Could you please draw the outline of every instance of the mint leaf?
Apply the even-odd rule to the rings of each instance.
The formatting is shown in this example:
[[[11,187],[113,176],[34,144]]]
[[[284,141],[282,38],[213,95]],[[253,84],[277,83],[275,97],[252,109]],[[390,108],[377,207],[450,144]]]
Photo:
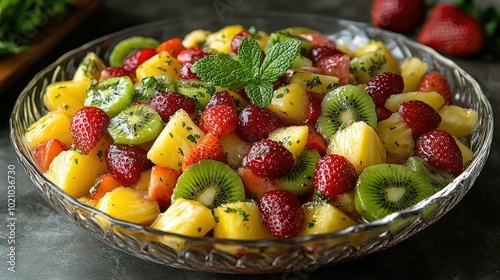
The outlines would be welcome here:
[[[256,84],[251,84],[244,88],[247,94],[247,95],[256,105],[260,107],[264,107],[271,103],[271,102],[273,95],[273,91],[274,91],[272,83],[267,81],[260,81],[260,83]]]
[[[199,76],[203,81],[210,82],[217,86],[222,86],[231,89],[240,89],[244,88],[248,79],[248,73],[244,70],[239,62],[230,58],[227,54],[218,54],[207,56],[197,61],[193,65],[191,70]]]
[[[260,69],[261,73],[260,81],[264,81],[273,82],[285,73],[290,67],[291,63],[296,56],[299,52],[301,43],[299,39],[293,38],[289,39],[282,43],[277,43],[272,46],[266,54],[266,55]]]
[[[262,51],[256,41],[246,36],[241,42],[238,48],[238,55],[239,61],[241,65],[252,77],[257,78],[260,72],[259,67],[260,69],[260,64],[262,57]]]

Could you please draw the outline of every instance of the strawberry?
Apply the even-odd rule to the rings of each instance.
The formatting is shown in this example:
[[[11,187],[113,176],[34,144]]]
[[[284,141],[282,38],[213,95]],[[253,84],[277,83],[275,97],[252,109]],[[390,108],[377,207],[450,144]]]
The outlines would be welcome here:
[[[312,42],[313,45],[310,54],[309,52],[309,57],[312,61],[315,64],[324,58],[342,53],[337,50],[335,42],[330,39],[324,35],[317,33],[303,33],[298,35],[300,37],[307,40]]]
[[[386,119],[390,117],[392,113],[392,112],[385,107],[376,107],[376,112],[378,121],[381,121]]]
[[[178,178],[180,175],[180,171],[176,170],[169,167],[159,166],[153,166],[151,169],[151,173],[150,180],[148,186],[148,199],[152,200],[157,201],[162,208],[166,208],[171,202],[171,197]]]
[[[238,116],[235,109],[227,105],[221,104],[210,107],[202,112],[200,116],[200,128],[206,133],[212,133],[221,136],[227,135],[236,130],[238,120]]]
[[[307,140],[306,147],[310,149],[316,149],[323,156],[326,152],[328,144],[324,137],[314,128],[314,125],[308,125],[309,133]]]
[[[179,77],[180,79],[191,80],[200,80],[200,78],[191,70],[193,63],[189,62],[185,62],[187,63],[182,64],[180,71]]]
[[[252,104],[247,106],[241,111],[239,115],[237,131],[240,136],[245,140],[249,142],[254,142],[268,137],[271,132],[276,129],[287,125],[287,122],[269,110],[268,109],[259,107]]]
[[[428,72],[423,76],[419,85],[418,91],[427,92],[432,91],[436,91],[440,93],[444,98],[446,103],[448,104],[452,102],[452,95],[451,88],[449,84],[447,79],[441,74],[437,72]]]
[[[451,134],[443,130],[431,130],[418,137],[415,142],[415,154],[421,157],[428,162],[439,167],[447,169],[457,177],[463,170],[463,160],[460,148]]]
[[[407,124],[410,128],[412,132],[413,138],[417,137],[428,131],[435,129],[439,125],[441,121],[441,117],[437,111],[432,107],[426,103],[422,101],[418,100],[410,100],[402,103],[399,107],[399,111]]]
[[[231,49],[234,54],[238,54],[238,48],[243,38],[248,37],[252,37],[251,33],[247,30],[243,30],[234,36],[231,41]]]
[[[225,153],[217,135],[213,134],[208,134],[203,137],[201,141],[197,144],[184,156],[182,164],[182,170],[184,170],[190,166],[202,160],[207,159],[217,160],[222,162],[227,163],[227,157]]]
[[[112,191],[112,190],[124,185],[121,181],[117,180],[112,174],[104,174],[97,178],[94,184],[90,190],[90,195],[91,199],[97,200],[104,196],[107,192]]]
[[[294,161],[292,153],[278,142],[270,139],[263,139],[253,144],[249,151],[246,161],[246,165],[256,174],[263,177],[274,178],[278,178],[284,176],[290,172],[294,165]]]
[[[137,51],[132,54],[123,60],[123,68],[128,71],[135,71],[136,68],[145,61],[157,54],[154,48],[145,48]]]
[[[174,113],[180,109],[184,109],[188,114],[194,114],[196,106],[196,102],[194,100],[179,93],[171,92],[166,92],[162,93],[156,94],[150,102],[150,106],[158,112],[164,122],[168,122],[170,118]]]
[[[205,110],[216,105],[223,104],[223,105],[227,105],[231,107],[236,110],[236,105],[233,99],[228,91],[224,90],[216,93],[212,95],[208,102],[205,106]]]
[[[84,155],[89,154],[92,149],[97,145],[107,132],[107,128],[110,122],[110,118],[102,109],[95,107],[83,107],[75,113],[71,119],[70,128],[70,132],[73,137],[73,147],[76,149],[81,150]]]
[[[313,93],[308,93],[309,99],[309,112],[307,117],[305,121],[306,124],[310,124],[314,125],[321,114],[321,106],[322,98],[319,94]]]
[[[459,9],[456,5],[450,4],[440,4],[433,7],[418,34],[417,41],[434,49],[444,54],[454,56],[465,56],[475,54],[482,48],[484,41],[484,32],[481,23],[475,18]]]
[[[209,53],[203,50],[203,48],[199,46],[194,46],[194,47],[186,49],[182,51],[177,55],[177,59],[179,63],[183,64],[187,62],[193,63],[193,64],[198,60],[208,55],[209,55]]]
[[[321,158],[317,163],[314,171],[313,182],[313,187],[323,195],[323,197],[335,200],[336,196],[340,194],[352,191],[356,183],[357,177],[356,169],[350,161],[342,155],[330,154]]]
[[[140,173],[150,168],[152,164],[148,158],[147,160],[147,151],[139,146],[131,145],[111,144],[106,151],[105,156],[107,166],[110,173],[118,180],[125,183],[134,183],[138,181]]]
[[[365,88],[377,107],[384,107],[387,98],[393,94],[397,94],[403,92],[404,84],[402,76],[398,74],[388,72],[377,75],[373,77],[366,83]]]
[[[259,176],[252,172],[250,168],[246,167],[241,167],[236,171],[241,178],[245,188],[246,197],[250,199],[259,200],[266,193],[273,190],[278,190],[280,188],[273,179],[268,178]]]
[[[404,33],[409,33],[415,29],[420,24],[424,18],[425,12],[425,0],[373,0],[370,13],[370,20],[372,24],[378,27],[397,32]]]
[[[338,77],[339,79],[339,85],[344,85],[348,83],[350,72],[350,56],[345,54],[333,54],[335,55],[328,56],[323,58],[316,63],[316,67],[318,67],[322,75],[323,74]]]
[[[109,67],[101,71],[100,77],[99,80],[101,81],[107,78],[114,77],[128,76],[133,80],[135,80],[135,73],[133,73],[121,67]]]
[[[49,166],[53,159],[60,153],[68,149],[68,147],[58,139],[50,139],[39,144],[36,149],[34,153],[35,162],[42,172],[46,172],[49,168]]]
[[[263,196],[258,202],[259,209],[262,214],[264,224],[269,230],[272,235],[279,238],[288,238],[297,236],[301,229],[304,218],[304,214],[301,207],[301,204],[297,198],[290,192],[283,190],[275,190],[265,193]]]

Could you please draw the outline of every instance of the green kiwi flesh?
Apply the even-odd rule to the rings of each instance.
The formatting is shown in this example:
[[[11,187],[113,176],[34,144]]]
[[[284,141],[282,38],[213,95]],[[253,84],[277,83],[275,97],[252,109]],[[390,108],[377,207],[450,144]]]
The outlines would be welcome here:
[[[423,175],[416,172],[403,165],[391,164],[378,164],[366,168],[360,175],[354,189],[354,204],[356,209],[363,218],[370,222],[381,218],[394,212],[399,211],[414,205],[435,193],[435,189]]]
[[[164,92],[175,92],[177,91],[175,83],[170,75],[166,74],[167,75],[162,75],[152,76],[144,78],[140,81],[137,82],[134,86],[135,89],[133,98],[133,102],[144,102],[149,103],[153,98],[156,94]]]
[[[442,168],[440,168],[427,162],[423,158],[416,156],[412,156],[407,159],[405,165],[411,169],[419,173],[424,175],[429,181],[436,191],[440,190],[452,182],[455,177],[448,171]]]
[[[91,106],[100,108],[107,113],[111,119],[128,106],[132,101],[134,90],[134,86],[132,81],[127,75],[122,77],[112,77],[91,85],[87,90],[87,95],[84,101],[84,106]]]
[[[219,161],[209,160],[203,160],[187,168],[179,177],[173,192],[173,199],[180,198],[195,200],[200,202],[209,208],[212,209],[225,203],[240,201],[245,200],[245,193],[244,186],[240,177],[233,169],[226,164]]]
[[[109,56],[110,67],[123,67],[123,61],[129,56],[135,52],[140,49],[147,48],[156,48],[160,43],[159,41],[153,38],[140,36],[134,36],[122,40],[115,45],[112,50]]]
[[[214,95],[217,91],[216,87],[210,83],[197,80],[190,80],[178,79],[176,82],[177,91],[181,94],[195,100],[197,105],[197,109],[202,110],[210,99],[212,95]]]
[[[313,189],[312,181],[316,164],[319,160],[321,156],[316,149],[305,149],[297,158],[293,168],[286,176],[276,179],[276,183],[283,189],[287,190],[291,192],[297,196],[311,192],[315,189]]]

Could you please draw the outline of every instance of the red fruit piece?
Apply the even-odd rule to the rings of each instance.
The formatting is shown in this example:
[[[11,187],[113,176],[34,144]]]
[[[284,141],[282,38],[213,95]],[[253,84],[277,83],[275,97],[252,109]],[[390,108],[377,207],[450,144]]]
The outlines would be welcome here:
[[[187,62],[183,64],[180,70],[179,77],[180,79],[191,80],[200,80],[200,78],[191,70],[193,63],[189,62]]]
[[[221,136],[227,135],[236,130],[238,121],[238,115],[235,109],[227,105],[220,104],[208,108],[203,111],[200,116],[200,128],[206,133],[212,133]]]
[[[425,0],[374,0],[372,3],[370,17],[371,15],[371,23],[376,26],[389,30],[402,33],[408,33],[412,31],[421,23],[424,18],[425,12]]]
[[[240,112],[239,117],[237,130],[239,135],[248,142],[254,142],[268,137],[271,132],[276,129],[287,125],[287,122],[272,112],[267,109],[256,106],[258,105],[251,104],[246,107]]]
[[[211,97],[206,105],[204,109],[206,110],[216,105],[226,105],[231,107],[236,110],[236,106],[234,101],[229,92],[227,91],[220,91],[211,96]]]
[[[322,96],[318,94],[314,93],[308,93],[309,99],[309,112],[307,117],[304,123],[314,125],[321,114],[321,108]]]
[[[301,229],[304,218],[304,214],[301,207],[301,204],[297,198],[290,192],[283,190],[276,190],[265,193],[263,196],[258,202],[258,206],[263,218],[263,222],[273,236],[280,238],[288,238],[297,236]]]
[[[290,172],[294,165],[294,161],[292,153],[278,142],[270,139],[263,139],[253,144],[248,153],[246,161],[246,165],[257,175],[270,178],[278,178],[284,176]]]
[[[419,86],[418,91],[428,92],[431,91],[435,91],[440,93],[448,104],[452,102],[452,95],[451,88],[449,84],[447,79],[441,74],[437,72],[427,72],[422,78]]]
[[[69,148],[63,143],[57,139],[50,139],[39,144],[36,149],[34,153],[35,162],[40,170],[40,171],[45,172],[49,169],[49,166],[53,159],[63,151],[67,150]]]
[[[112,190],[124,185],[121,181],[117,180],[112,174],[104,174],[97,178],[97,179],[94,184],[90,190],[90,195],[91,199],[97,200],[101,198],[108,192],[112,191]]]
[[[132,79],[135,80],[135,74],[121,67],[109,67],[101,71],[100,77],[99,80],[101,81],[107,78],[113,77],[117,77],[128,76]]]
[[[318,33],[303,33],[298,36],[312,42],[313,46],[309,55],[309,57],[312,61],[315,64],[324,58],[341,53],[336,48],[336,43],[323,35]]]
[[[397,94],[402,92],[404,88],[404,83],[401,75],[393,73],[388,72],[377,75],[371,78],[365,85],[365,89],[372,99],[377,107],[384,107],[387,98],[393,94]]]
[[[123,68],[128,71],[135,71],[136,68],[145,61],[157,54],[156,53],[156,50],[152,48],[145,48],[137,51],[132,54],[123,60]]]
[[[107,132],[107,128],[110,122],[110,118],[102,109],[95,107],[83,107],[75,113],[71,119],[70,128],[70,132],[73,137],[73,147],[82,151],[84,155],[89,154],[92,149],[97,145]]]
[[[156,94],[150,102],[150,106],[158,112],[164,122],[168,122],[168,121],[173,114],[180,109],[184,109],[188,114],[194,114],[196,105],[196,102],[192,99],[181,94],[172,92],[166,92],[162,93]]]
[[[458,176],[463,170],[463,160],[460,148],[451,134],[443,130],[431,130],[418,137],[415,142],[415,154],[421,157],[428,162],[442,168],[449,170],[453,175]]]
[[[175,37],[163,42],[158,46],[155,49],[156,53],[159,53],[163,51],[167,51],[171,56],[176,57],[179,53],[186,49],[185,48],[182,43],[182,39],[177,37]]]
[[[197,163],[202,160],[209,159],[215,160],[227,163],[227,157],[225,153],[217,135],[212,134],[208,134],[203,137],[201,141],[197,144],[184,156],[182,164],[182,170],[184,170],[190,166]]]
[[[386,119],[390,117],[392,113],[391,111],[384,107],[376,107],[376,112],[378,121],[381,121]]]
[[[356,169],[350,161],[342,155],[330,154],[321,158],[316,165],[313,178],[313,187],[323,195],[323,197],[335,200],[336,196],[340,194],[352,191],[356,183],[357,177]]]
[[[160,166],[153,166],[151,170],[151,174],[150,179],[148,186],[148,199],[152,200],[157,201],[162,208],[166,208],[171,202],[171,197],[178,178],[180,176],[180,172],[174,169],[168,167]]]
[[[140,173],[150,168],[152,165],[151,161],[147,157],[147,151],[139,146],[133,145],[112,144],[107,148],[105,155],[108,171],[118,180],[125,183],[134,183],[138,181]]]
[[[350,56],[345,54],[335,54],[330,56],[325,57],[317,62],[316,65],[320,70],[321,74],[327,75],[334,76],[339,78],[339,85],[347,85],[350,73]]]
[[[422,101],[418,100],[410,100],[402,103],[399,108],[399,112],[402,116],[409,127],[411,128],[413,137],[415,138],[419,136],[428,131],[435,129],[439,125],[441,121],[441,117],[437,111],[432,107],[426,103]]]
[[[307,140],[306,147],[310,149],[316,149],[323,156],[326,152],[328,144],[324,137],[315,129],[313,125],[309,125],[308,128],[309,128],[309,132]]]
[[[452,4],[440,4],[435,6],[430,11],[426,20],[420,30],[417,37],[417,41],[434,49],[444,54],[454,56],[465,56],[475,54],[481,50],[484,42],[484,32],[481,23],[475,18],[462,11],[456,6]]]
[[[243,30],[234,36],[231,41],[231,49],[233,53],[238,54],[238,48],[243,38],[248,37],[252,37],[251,33],[247,30]]]
[[[266,177],[262,177],[252,172],[250,168],[246,167],[240,167],[237,171],[241,178],[245,188],[246,197],[249,199],[253,199],[257,201],[266,193],[270,191],[280,189],[280,187],[276,184],[274,180]]]
[[[203,48],[199,46],[195,46],[182,51],[177,55],[177,60],[182,64],[183,64],[187,62],[194,63],[198,60],[208,55],[209,55],[209,53],[203,50]]]

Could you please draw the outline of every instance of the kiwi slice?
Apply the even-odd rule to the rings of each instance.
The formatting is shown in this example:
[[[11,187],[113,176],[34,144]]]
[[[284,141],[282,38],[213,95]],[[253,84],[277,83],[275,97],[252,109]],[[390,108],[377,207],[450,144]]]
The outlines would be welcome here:
[[[137,82],[134,86],[135,90],[134,92],[133,101],[143,102],[148,103],[152,100],[155,95],[162,92],[177,92],[175,83],[170,75],[166,74],[164,75],[160,75],[147,77],[142,79],[142,80]]]
[[[156,138],[161,132],[164,126],[164,124],[159,114],[153,109],[147,105],[139,104],[128,107],[110,120],[108,128],[109,133],[117,144],[139,144],[147,142]]]
[[[394,212],[401,210],[416,204],[425,198],[435,193],[435,189],[424,176],[402,165],[392,164],[380,164],[367,167],[360,175],[354,189],[354,204],[357,211],[368,221],[376,220]]]
[[[276,179],[276,183],[278,184],[280,188],[287,190],[291,192],[297,196],[304,194],[309,193],[313,191],[312,179],[313,179],[315,167],[321,156],[316,149],[305,149],[297,158],[295,162],[294,166],[291,171],[286,176]]]
[[[140,49],[147,48],[156,48],[160,43],[159,41],[153,38],[140,36],[133,36],[120,41],[113,48],[109,56],[110,67],[123,67],[123,61],[129,56],[135,52]]]
[[[363,86],[345,85],[332,90],[326,94],[321,104],[322,111],[320,116],[317,121],[316,126],[317,130],[327,139],[331,137],[343,123],[347,123],[351,121],[363,121],[375,129],[377,124],[377,117],[375,109],[375,105],[373,101],[366,91]]]
[[[312,42],[302,38],[297,37],[291,34],[288,34],[275,32],[270,34],[265,46],[265,50],[267,50],[277,43],[281,43],[289,39],[294,38],[299,39],[301,42],[300,50],[300,54],[304,56],[308,56],[311,51],[313,47],[313,43]]]
[[[131,103],[134,92],[134,86],[132,81],[127,75],[122,77],[116,77],[108,78],[100,82],[92,84],[87,90],[87,95],[84,101],[84,106],[92,106],[100,108],[106,112],[110,118],[114,117]]]
[[[178,79],[176,82],[177,90],[179,93],[184,95],[195,100],[197,105],[197,109],[202,110],[210,99],[212,95],[214,95],[217,91],[214,85],[210,83],[197,80],[190,80]]]
[[[233,169],[226,164],[219,161],[209,160],[203,160],[189,167],[181,174],[173,191],[173,199],[182,198],[196,200],[208,207],[212,209],[225,203],[231,202],[242,201],[245,199],[245,191],[244,186],[240,177]]]
[[[426,162],[423,158],[416,156],[412,156],[407,159],[405,165],[411,169],[423,175],[427,178],[436,191],[440,190],[446,186],[451,182],[452,182],[455,177],[448,171],[444,169]]]

